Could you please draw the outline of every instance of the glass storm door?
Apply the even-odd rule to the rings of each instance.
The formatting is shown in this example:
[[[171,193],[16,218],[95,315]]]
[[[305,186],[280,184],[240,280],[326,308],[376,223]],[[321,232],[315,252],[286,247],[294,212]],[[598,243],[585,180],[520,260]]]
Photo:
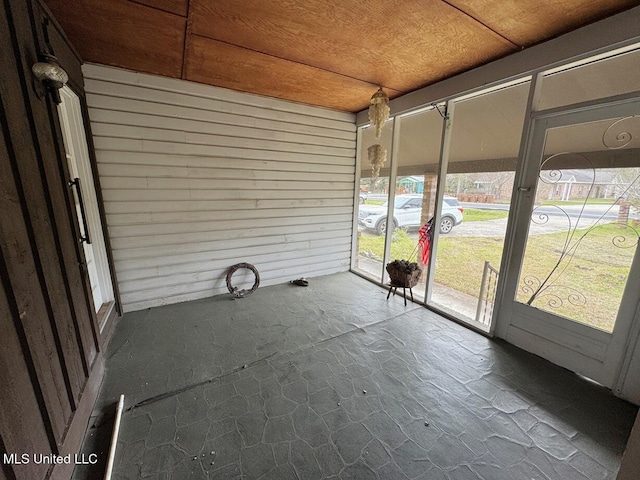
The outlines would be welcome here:
[[[636,99],[562,113],[544,114],[535,119],[522,172],[519,177],[513,243],[500,315],[506,340],[613,389],[633,319],[639,301],[640,261],[637,254],[640,225],[640,102]]]

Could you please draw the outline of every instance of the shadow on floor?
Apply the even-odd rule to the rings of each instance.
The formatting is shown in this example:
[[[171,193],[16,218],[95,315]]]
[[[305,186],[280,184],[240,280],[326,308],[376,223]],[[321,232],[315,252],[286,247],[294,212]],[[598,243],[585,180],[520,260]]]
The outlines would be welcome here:
[[[223,296],[127,314],[119,321],[107,353],[107,370],[94,414],[98,427],[88,430],[83,453],[105,448],[99,437],[110,436],[109,417],[121,392],[126,399],[113,479],[330,479],[548,479],[614,479],[637,409],[578,376],[500,341],[490,340],[415,305],[404,307],[402,298],[386,299],[386,291],[350,273],[312,279],[308,288],[285,285],[264,288],[242,301]],[[77,468],[73,479],[99,478],[103,471]]]

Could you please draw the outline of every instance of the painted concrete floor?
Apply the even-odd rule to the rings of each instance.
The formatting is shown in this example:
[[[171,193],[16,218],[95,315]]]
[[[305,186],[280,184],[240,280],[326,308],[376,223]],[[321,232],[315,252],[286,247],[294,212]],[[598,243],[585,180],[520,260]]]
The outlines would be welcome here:
[[[353,274],[346,273],[311,279],[309,288],[287,285],[262,288],[248,298],[236,300],[223,296],[131,313],[119,320],[107,353],[107,372],[82,451],[100,454],[100,464],[76,468],[74,480],[101,478],[115,403],[121,392],[126,400],[113,479],[195,480],[216,479],[299,479],[544,480],[614,479],[637,409],[597,385],[501,341],[493,341],[442,318],[417,305],[404,306],[401,296],[385,301],[387,292]]]

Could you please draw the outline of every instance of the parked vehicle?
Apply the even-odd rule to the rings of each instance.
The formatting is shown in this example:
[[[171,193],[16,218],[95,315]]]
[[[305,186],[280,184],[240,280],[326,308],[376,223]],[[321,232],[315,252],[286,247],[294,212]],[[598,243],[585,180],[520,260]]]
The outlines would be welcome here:
[[[395,196],[393,224],[394,228],[419,228],[421,224],[422,195],[409,194]],[[381,235],[386,232],[387,222],[387,202],[382,205],[361,205],[359,211],[358,223],[366,228],[374,230]],[[454,197],[445,196],[442,210],[440,228],[440,234],[448,234],[454,227],[462,222],[463,218],[463,208],[459,206],[458,200]]]
[[[360,192],[359,195],[359,202],[360,204],[364,204],[368,196],[366,192]]]

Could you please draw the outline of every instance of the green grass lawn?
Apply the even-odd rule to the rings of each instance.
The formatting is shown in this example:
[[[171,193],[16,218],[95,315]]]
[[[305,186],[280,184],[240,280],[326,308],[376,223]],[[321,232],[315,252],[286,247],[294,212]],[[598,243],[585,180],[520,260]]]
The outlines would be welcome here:
[[[482,221],[499,219],[508,217],[509,212],[505,210],[485,210],[469,208],[465,208],[463,215],[463,221],[465,222]]]
[[[585,204],[585,199],[577,199],[575,200],[569,200],[565,201],[557,200],[542,200],[540,203],[543,205],[581,205]],[[590,198],[586,200],[586,204],[594,204],[592,205],[601,204],[611,205],[614,201],[613,199]]]
[[[395,229],[393,236],[393,240],[391,248],[391,255],[392,259],[406,259],[414,252],[417,240],[413,239],[408,236],[407,232],[401,229]],[[508,211],[469,209],[464,209],[464,222],[490,220],[504,218],[508,216]],[[368,236],[362,236],[360,239],[360,250],[370,252],[380,259],[383,257],[384,241],[384,236],[378,236],[374,237]],[[441,236],[441,242],[447,237]]]
[[[613,326],[635,248],[617,248],[612,241],[615,237],[633,232],[621,228],[614,224],[594,228],[580,242],[572,258],[567,257],[551,278],[550,287],[531,304],[536,307],[609,331]],[[473,296],[478,296],[485,259],[496,268],[500,267],[503,243],[502,239],[497,237],[456,237],[441,235],[439,240],[435,282]],[[566,232],[531,236],[525,256],[522,278],[536,277],[541,281],[552,271],[560,256],[566,240]],[[411,238],[401,229],[394,232],[390,259],[407,259],[414,251],[417,240]],[[360,251],[369,251],[381,259],[383,255],[384,236],[360,236]],[[570,305],[569,294],[575,290],[582,293],[586,302],[582,305]],[[519,288],[518,300],[526,304],[531,296]],[[586,230],[579,230],[573,235],[572,246]],[[633,244],[633,236],[628,236],[627,243]],[[555,303],[559,308],[551,308]],[[558,297],[563,304],[559,306]]]
[[[579,245],[575,250],[575,255],[566,257],[549,279],[549,287],[533,301],[532,305],[547,311],[574,319],[611,332],[626,282],[635,248],[619,248],[612,243],[615,237],[633,233],[612,223],[594,229],[580,241],[580,236],[584,231],[577,231],[570,244],[575,245],[579,240]],[[562,251],[566,238],[566,234],[534,235],[528,244],[522,271],[521,282],[527,278],[543,280],[551,273]],[[521,288],[518,294],[518,300],[526,303],[530,298],[530,292],[526,292]],[[629,235],[625,243],[633,244],[633,238]],[[534,280],[534,286],[538,285],[538,280]],[[578,305],[571,305],[571,300]]]
[[[413,239],[408,236],[407,232],[401,229],[396,229],[393,234],[393,238],[391,248],[391,259],[409,259],[416,246],[417,240]],[[361,236],[359,242],[361,252],[369,252],[379,259],[383,258],[385,236]],[[415,262],[415,253],[413,259]]]

